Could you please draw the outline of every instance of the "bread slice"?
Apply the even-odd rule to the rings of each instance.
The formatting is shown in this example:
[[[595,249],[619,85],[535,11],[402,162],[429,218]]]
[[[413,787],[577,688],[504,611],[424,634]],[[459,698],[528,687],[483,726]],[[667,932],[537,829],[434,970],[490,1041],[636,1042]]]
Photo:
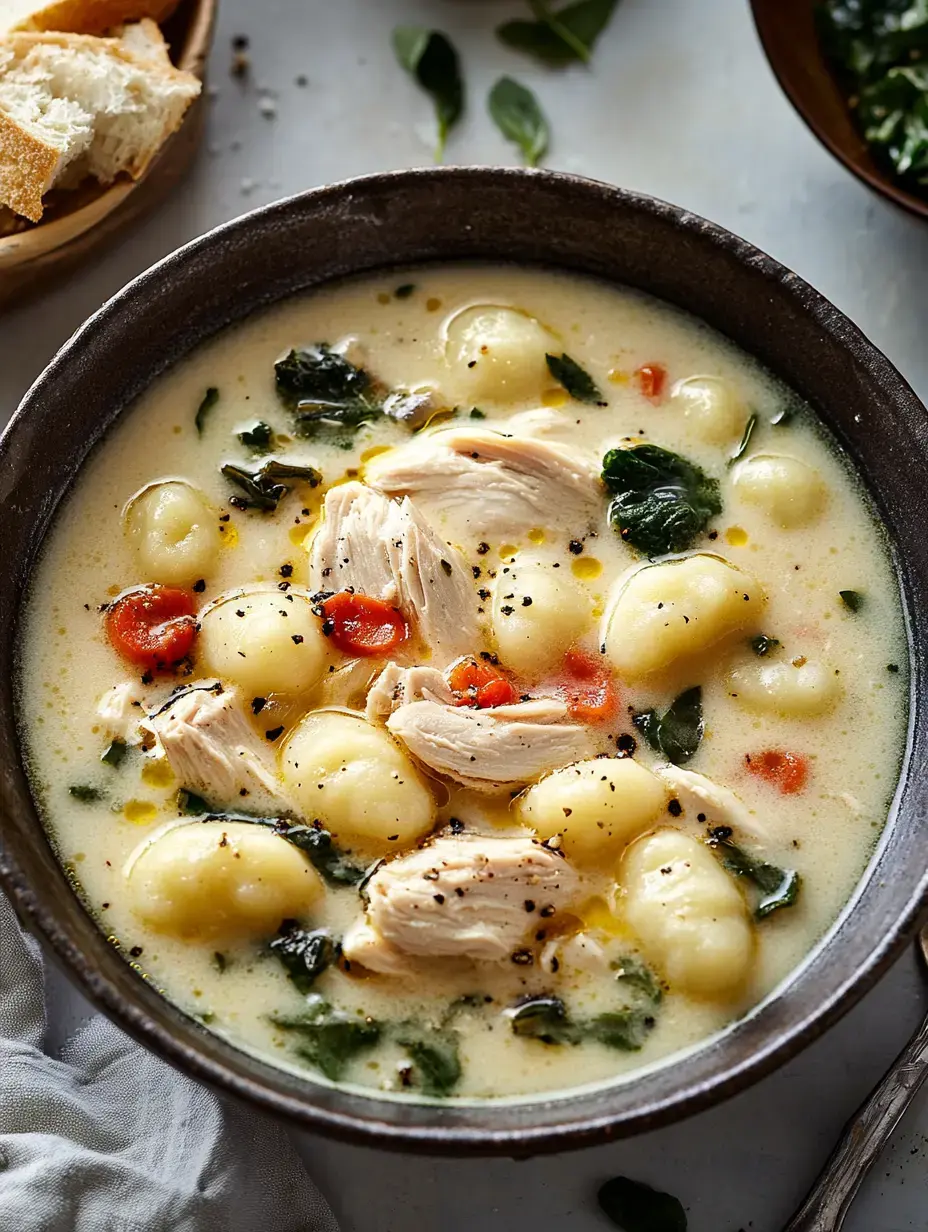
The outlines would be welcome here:
[[[101,34],[124,24],[148,18],[158,23],[165,21],[177,6],[178,0],[56,0],[43,4],[41,0],[0,0],[0,33],[15,31],[51,31],[94,34]]]
[[[33,221],[41,220],[43,195],[54,185],[70,186],[89,174],[105,185],[124,171],[139,179],[166,138],[178,127],[188,106],[201,90],[200,80],[169,65],[162,39],[148,25],[138,32],[131,29],[120,39],[68,34],[17,34],[0,41],[0,202]]]
[[[172,66],[168,46],[156,22],[147,17],[137,22],[117,28],[113,32],[113,36],[118,38],[124,48],[142,58],[150,61],[164,69],[170,70]]]

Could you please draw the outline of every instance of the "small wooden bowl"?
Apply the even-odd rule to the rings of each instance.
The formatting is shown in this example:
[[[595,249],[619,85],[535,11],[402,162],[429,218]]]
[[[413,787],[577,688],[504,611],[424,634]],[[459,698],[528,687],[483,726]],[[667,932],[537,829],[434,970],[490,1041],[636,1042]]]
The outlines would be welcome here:
[[[876,162],[854,123],[844,95],[822,54],[814,24],[815,0],[751,0],[754,21],[769,63],[789,100],[815,136],[850,172],[876,192],[921,218],[928,218],[928,200],[911,193]]]
[[[110,241],[115,233],[161,203],[187,172],[202,137],[206,111],[203,93],[190,106],[180,128],[166,142],[139,181],[121,178],[108,187],[89,181],[75,190],[51,192],[42,222],[33,225],[25,222],[22,230],[0,237],[0,310],[18,305],[72,270],[100,246]],[[203,79],[206,59],[212,38],[217,0],[184,0],[163,28],[175,65]]]

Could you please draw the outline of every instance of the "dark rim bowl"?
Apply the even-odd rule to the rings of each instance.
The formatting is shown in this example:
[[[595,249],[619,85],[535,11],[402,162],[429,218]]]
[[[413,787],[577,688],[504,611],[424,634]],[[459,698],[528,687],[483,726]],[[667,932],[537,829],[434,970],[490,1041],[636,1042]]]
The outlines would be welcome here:
[[[794,108],[820,142],[855,176],[874,191],[916,216],[928,219],[928,200],[910,192],[873,158],[869,148],[854,124],[845,96],[821,51],[814,23],[814,12],[817,0],[751,0],[754,21],[766,56],[781,87]]]
[[[923,533],[928,442],[926,410],[890,363],[837,309],[791,272],[739,238],[678,207],[592,181],[547,172],[453,167],[382,174],[313,190],[234,220],[185,246],[131,282],[73,336],[27,394],[0,443],[0,554],[7,578],[0,594],[0,876],[25,922],[42,935],[84,993],[138,1040],[193,1075],[315,1130],[364,1143],[434,1152],[524,1155],[586,1144],[643,1131],[709,1106],[759,1078],[821,1034],[887,969],[913,931],[928,889],[925,777],[914,772],[928,760],[928,727],[921,721],[928,640],[928,537]],[[83,909],[43,834],[22,765],[12,681],[19,619],[29,573],[58,505],[107,427],[159,373],[213,334],[255,310],[329,279],[411,263],[462,260],[539,262],[640,288],[696,315],[759,359],[812,405],[857,466],[892,543],[911,656],[911,720],[900,788],[877,852],[843,916],[806,960],[759,1008],[705,1044],[611,1086],[515,1104],[445,1105],[400,1102],[328,1087],[272,1067],[211,1034],[140,980]]]

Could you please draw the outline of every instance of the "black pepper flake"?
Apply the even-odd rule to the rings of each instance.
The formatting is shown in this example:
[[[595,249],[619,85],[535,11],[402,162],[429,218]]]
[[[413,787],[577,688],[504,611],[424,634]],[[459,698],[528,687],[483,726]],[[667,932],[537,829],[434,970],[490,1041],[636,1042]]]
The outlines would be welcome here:
[[[154,678],[152,672],[146,671],[141,677],[141,683],[144,685],[148,685],[152,684]]]
[[[455,894],[459,897],[464,897],[465,890],[461,887],[455,887]]]
[[[574,555],[578,555],[582,554],[584,547],[583,542],[576,539],[574,539],[569,542],[568,547],[569,551]]]
[[[240,609],[236,609],[235,614],[238,618],[244,618],[245,614],[244,610]]]
[[[282,734],[284,729],[283,725],[282,725],[266,731],[265,734],[267,740],[273,742],[277,740]]]
[[[702,812],[697,814],[697,821],[701,823],[705,823],[707,819],[706,814]]]
[[[900,669],[898,664],[892,663],[887,664],[887,671],[893,674],[898,674]]]
[[[219,518],[220,523],[229,523],[231,515],[227,514],[222,514]]]
[[[440,562],[442,570],[447,576],[451,576],[453,571],[451,563],[447,559],[442,558]]]
[[[533,601],[531,597],[526,595],[522,600],[522,607],[528,607],[532,605]]]
[[[323,620],[320,631],[327,637],[331,636],[335,628],[335,622],[330,618]]]
[[[449,829],[452,834],[459,834],[464,832],[465,827],[463,821],[455,817],[451,817],[449,820]]]
[[[254,697],[251,703],[251,707],[254,715],[258,715],[263,709],[267,703],[267,699],[263,697]]]
[[[718,538],[718,531],[713,530],[708,533],[708,538],[713,541]]]
[[[682,806],[679,800],[674,798],[669,801],[668,806],[668,812],[674,817],[678,817],[682,814],[683,810]]]
[[[637,743],[634,737],[626,732],[617,737],[616,742],[618,750],[627,756],[632,756],[635,752],[637,747]]]
[[[539,914],[542,918],[551,918],[555,913],[556,908],[552,905],[546,905],[540,909]]]
[[[534,957],[531,951],[527,949],[515,950],[511,955],[511,960],[515,965],[526,966],[533,965],[534,961]]]
[[[505,604],[507,605],[502,606],[500,610],[502,615],[507,616],[513,613],[514,609],[511,605]]]
[[[295,634],[290,636],[293,643],[298,645],[303,643],[304,639],[303,635]]]
[[[480,651],[480,657],[481,659],[494,665],[498,665],[499,661],[498,655],[492,652],[484,651]]]
[[[131,957],[136,958],[140,957],[143,953],[143,947],[139,945],[135,945],[130,949],[129,953]]]
[[[445,901],[445,895],[437,892],[433,897],[434,901],[439,905],[443,905]]]
[[[478,544],[476,551],[478,555],[483,555],[487,554],[490,550],[490,546],[487,542],[482,542]]]
[[[293,573],[293,565],[288,563],[281,566],[278,572],[281,577],[286,578],[290,578]]]
[[[397,833],[393,835],[387,836],[387,841],[394,842],[398,840],[399,836]]]
[[[478,595],[480,599],[484,601],[488,601],[491,597],[491,593],[489,589],[485,588],[480,588],[478,591]]]
[[[194,592],[199,593],[203,593],[206,588],[206,583],[204,579],[199,579],[194,583],[192,588]]]
[[[472,566],[472,573],[474,578],[476,579],[480,577],[482,573],[482,570],[480,566]]]
[[[535,911],[536,907],[535,901],[531,899],[526,899],[524,903],[524,907],[526,912],[530,913]]]

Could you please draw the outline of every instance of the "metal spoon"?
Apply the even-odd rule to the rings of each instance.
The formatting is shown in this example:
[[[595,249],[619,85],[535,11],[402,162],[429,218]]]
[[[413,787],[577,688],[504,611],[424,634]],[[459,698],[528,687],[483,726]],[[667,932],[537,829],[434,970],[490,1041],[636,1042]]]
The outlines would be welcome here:
[[[870,1095],[848,1122],[838,1143],[806,1198],[786,1226],[783,1232],[839,1232],[861,1183],[887,1143],[901,1118],[928,1075],[928,1016]],[[919,934],[918,945],[924,962],[928,965],[928,923]]]

